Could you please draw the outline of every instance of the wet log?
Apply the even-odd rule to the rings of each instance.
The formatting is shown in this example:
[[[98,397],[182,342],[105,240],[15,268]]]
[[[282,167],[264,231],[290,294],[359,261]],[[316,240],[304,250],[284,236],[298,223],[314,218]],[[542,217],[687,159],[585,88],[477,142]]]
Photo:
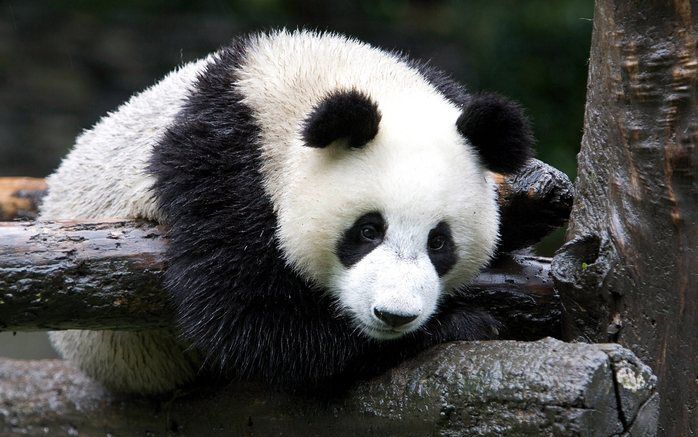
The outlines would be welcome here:
[[[0,330],[11,331],[77,329],[112,329],[127,330],[168,326],[171,321],[166,295],[161,288],[166,240],[160,227],[144,222],[114,221],[103,223],[75,222],[0,222]],[[502,258],[496,266],[483,272],[469,288],[473,304],[490,311],[504,323],[503,337],[513,339],[536,339],[559,334],[560,306],[549,276],[549,259],[523,255],[511,255]]]
[[[161,399],[124,398],[109,393],[60,360],[24,361],[0,360],[0,435],[23,435],[214,436],[223,435],[306,436],[485,435],[538,436],[542,435],[597,436],[625,435],[630,429],[633,436],[655,436],[657,410],[656,377],[632,353],[616,345],[570,344],[551,339],[535,342],[455,342],[435,347],[372,380],[360,383],[346,393],[331,399],[317,399],[267,390],[251,383],[231,385],[227,387],[200,387]]]
[[[502,240],[501,251],[506,252],[527,247],[539,241],[550,232],[566,223],[571,209],[573,196],[573,185],[565,174],[540,161],[532,159],[516,174],[506,176],[495,174],[500,207],[502,211]],[[45,183],[41,179],[21,178],[0,178],[0,221],[19,219],[31,219],[36,217],[39,201],[46,191]]]
[[[660,434],[668,436],[693,435],[698,429],[698,335],[698,134],[698,6],[691,0],[640,2],[626,0],[596,0],[583,139],[579,158],[575,205],[571,216],[567,243],[553,259],[553,274],[565,308],[565,339],[595,342],[613,340],[633,350],[655,370],[660,381],[661,405]]]
[[[566,224],[572,207],[574,188],[568,177],[560,171],[538,160],[532,159],[521,169],[517,173],[505,176],[501,175],[496,175],[498,199],[501,213],[501,222],[500,229],[501,235],[500,252],[508,252],[531,246],[556,229]]]
[[[161,236],[162,230],[151,224],[143,222],[112,221],[103,223],[86,223],[70,222],[52,223],[30,222],[0,222],[0,330],[8,331],[76,329],[115,329],[126,330],[165,326],[170,320],[166,297],[161,288],[164,260],[165,240]]]

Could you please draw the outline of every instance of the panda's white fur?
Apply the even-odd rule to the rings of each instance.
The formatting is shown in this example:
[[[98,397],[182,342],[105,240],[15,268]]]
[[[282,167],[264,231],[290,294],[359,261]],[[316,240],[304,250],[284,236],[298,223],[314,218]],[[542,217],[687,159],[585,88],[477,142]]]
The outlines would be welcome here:
[[[102,118],[96,125],[79,136],[72,151],[62,162],[58,170],[47,179],[49,189],[41,207],[40,220],[64,220],[122,218],[142,218],[157,221],[161,220],[151,188],[154,182],[153,178],[146,170],[153,148],[181,108],[197,76],[212,57],[182,66],[172,72],[157,84],[134,96],[115,111]],[[66,330],[49,333],[54,346],[64,358],[78,364],[85,373],[96,378],[114,390],[124,391],[161,392],[189,381],[201,365],[176,341],[174,334],[166,330],[152,330],[140,332]]]
[[[259,124],[264,194],[270,198],[279,223],[276,232],[286,262],[304,278],[328,290],[367,336],[381,339],[397,337],[420,327],[435,313],[442,297],[469,281],[492,256],[497,240],[498,214],[493,185],[477,153],[455,126],[462,110],[428,82],[418,69],[401,57],[339,35],[282,31],[249,37],[234,85]],[[154,149],[185,104],[199,76],[220,57],[216,55],[184,65],[107,116],[77,139],[75,147],[48,181],[49,192],[42,206],[41,219],[143,218],[165,222],[152,188],[154,179],[147,169]],[[139,332],[112,332],[68,331],[51,333],[53,343],[63,356],[77,363],[85,372],[115,389],[148,393],[165,391],[192,379],[200,364],[168,330]],[[321,149],[304,147],[301,131],[305,119],[324,97],[337,90],[358,90],[376,103],[382,115],[377,135],[361,149],[350,149],[340,144]],[[343,231],[361,214],[380,209],[388,224],[384,243],[348,269],[339,261],[335,252]],[[426,251],[428,232],[444,219],[449,222],[456,247],[457,262],[442,278],[437,275]],[[385,330],[373,314],[376,306],[398,313],[418,314],[419,318],[396,330]]]
[[[461,110],[426,82],[425,78],[399,57],[342,36],[286,33],[282,32],[271,38],[265,35],[253,39],[240,71],[239,90],[258,118],[266,160],[264,168],[266,187],[278,210],[279,238],[288,259],[306,275],[335,292],[369,331],[373,323],[372,309],[376,302],[384,306],[407,307],[421,314],[410,326],[417,327],[432,314],[441,290],[449,291],[473,277],[492,254],[497,236],[498,216],[493,186],[475,155],[455,126]],[[382,115],[379,132],[361,151],[332,148],[318,150],[303,146],[298,127],[321,99],[334,90],[358,88],[378,104]],[[390,225],[387,242],[354,268],[345,270],[334,254],[337,239],[354,221],[359,211],[382,210]],[[425,251],[428,231],[444,218],[450,222],[458,249],[458,263],[443,279],[437,277]]]

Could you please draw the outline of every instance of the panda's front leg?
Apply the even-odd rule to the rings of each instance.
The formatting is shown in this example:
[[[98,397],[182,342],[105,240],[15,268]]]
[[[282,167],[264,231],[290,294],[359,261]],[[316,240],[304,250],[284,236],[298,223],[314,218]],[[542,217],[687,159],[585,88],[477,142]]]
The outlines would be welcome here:
[[[398,339],[382,341],[368,337],[355,327],[349,318],[337,313],[330,302],[296,297],[292,300],[239,302],[228,307],[225,315],[214,322],[224,324],[210,330],[218,333],[218,343],[213,351],[209,349],[209,363],[218,363],[236,379],[257,380],[276,388],[307,391],[317,394],[332,394],[342,390],[358,380],[375,376],[434,345],[448,341],[489,339],[495,337],[497,322],[485,313],[473,310],[456,298],[444,302],[443,309],[421,328]],[[199,321],[198,328],[215,320]]]
[[[254,297],[221,303],[217,313],[198,319],[179,313],[179,326],[186,338],[191,341],[206,358],[207,367],[214,375],[220,375],[228,379],[260,382],[274,389],[299,390],[322,393],[331,381],[346,380],[353,363],[367,356],[365,350],[370,341],[355,330],[349,319],[336,312],[331,303],[317,296],[310,289],[297,293],[292,292],[258,298]]]
[[[463,294],[456,294],[445,299],[442,303],[438,312],[432,316],[428,322],[417,330],[397,339],[384,341],[378,341],[371,344],[368,351],[364,351],[362,359],[355,361],[349,371],[362,378],[373,376],[395,366],[429,348],[445,342],[458,341],[490,340],[496,338],[501,324],[489,314],[479,309],[474,309],[468,299]]]
[[[497,338],[500,328],[502,324],[485,311],[472,307],[472,302],[463,295],[459,293],[448,297],[441,305],[441,309],[435,314],[415,336],[424,338],[420,341],[430,343],[429,346],[445,342],[456,341],[490,340]]]

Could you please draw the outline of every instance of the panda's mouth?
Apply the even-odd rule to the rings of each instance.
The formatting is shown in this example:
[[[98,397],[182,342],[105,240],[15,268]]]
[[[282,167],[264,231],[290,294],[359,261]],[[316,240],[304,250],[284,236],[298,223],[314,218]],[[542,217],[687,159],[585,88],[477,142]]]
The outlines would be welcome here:
[[[406,326],[407,329],[400,329],[390,328],[382,326],[371,325],[364,323],[360,323],[360,328],[363,332],[363,333],[372,338],[380,340],[386,340],[395,339],[400,337],[413,330],[415,328],[413,327]]]

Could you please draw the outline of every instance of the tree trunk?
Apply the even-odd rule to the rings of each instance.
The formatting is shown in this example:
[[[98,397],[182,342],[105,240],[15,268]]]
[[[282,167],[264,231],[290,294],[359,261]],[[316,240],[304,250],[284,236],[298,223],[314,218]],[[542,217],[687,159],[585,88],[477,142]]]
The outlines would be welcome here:
[[[565,309],[564,330],[566,339],[597,342],[609,339],[627,346],[653,367],[659,378],[661,399],[660,432],[667,436],[694,435],[698,427],[698,253],[698,195],[696,149],[698,144],[697,53],[698,3],[687,0],[662,1],[596,0],[584,132],[579,160],[575,203],[571,217],[567,243],[553,259],[553,275]]]

